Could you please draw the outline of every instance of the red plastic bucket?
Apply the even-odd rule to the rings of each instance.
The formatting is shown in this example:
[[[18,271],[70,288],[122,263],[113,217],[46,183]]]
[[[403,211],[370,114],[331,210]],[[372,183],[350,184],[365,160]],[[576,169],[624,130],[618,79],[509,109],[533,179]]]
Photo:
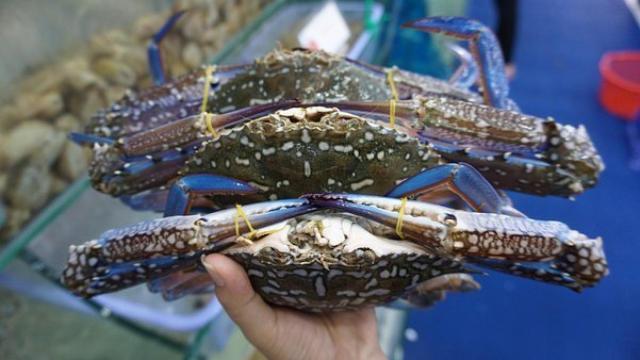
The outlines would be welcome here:
[[[602,58],[599,65],[602,81],[600,91],[600,100],[605,109],[611,113],[622,117],[627,120],[633,120],[635,116],[640,109],[640,51],[624,51],[622,52],[616,52],[606,53]]]

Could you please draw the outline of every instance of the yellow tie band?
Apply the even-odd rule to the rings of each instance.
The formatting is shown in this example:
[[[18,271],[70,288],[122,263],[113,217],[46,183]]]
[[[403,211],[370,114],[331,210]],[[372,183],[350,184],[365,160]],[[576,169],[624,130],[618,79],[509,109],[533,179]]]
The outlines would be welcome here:
[[[386,71],[387,79],[388,84],[389,84],[392,97],[389,104],[390,108],[389,119],[390,126],[395,129],[395,123],[396,103],[399,98],[397,90],[394,79],[394,69],[390,69]]]
[[[201,120],[205,122],[208,132],[213,136],[211,137],[217,138],[219,135],[212,123],[212,121],[214,114],[204,112],[202,113],[201,114]]]
[[[393,69],[388,69],[386,73],[387,77],[387,81],[389,84],[391,92],[392,98],[392,99],[397,101],[399,98],[394,79],[394,74],[395,70]]]
[[[239,218],[242,218],[246,224],[249,230],[246,239],[251,240],[257,237],[258,238],[278,232],[284,229],[287,225],[274,229],[265,230],[257,229],[259,230],[254,229],[248,218],[241,205],[236,204],[236,208],[237,212],[235,218],[234,216],[234,221],[236,236],[240,238],[241,232],[240,234]]]
[[[240,236],[240,230],[239,225],[238,218],[242,218],[246,224],[249,230],[249,237],[252,237],[256,232],[249,220],[241,205],[237,204],[236,205],[237,213],[235,217],[234,218],[234,222],[235,226],[236,236]]]
[[[202,102],[201,107],[201,112],[203,113],[207,111],[207,107],[209,94],[209,90],[213,75],[216,69],[216,65],[210,65],[206,67],[205,72],[205,80],[203,88]]]
[[[395,124],[396,106],[396,101],[395,99],[391,99],[389,103],[390,112],[389,115],[389,122],[391,127],[394,128],[395,128]]]
[[[401,200],[401,204],[400,208],[398,212],[398,219],[397,221],[395,230],[397,235],[402,239],[404,239],[404,236],[402,232],[403,220],[404,215],[407,202],[407,197],[403,197]]]

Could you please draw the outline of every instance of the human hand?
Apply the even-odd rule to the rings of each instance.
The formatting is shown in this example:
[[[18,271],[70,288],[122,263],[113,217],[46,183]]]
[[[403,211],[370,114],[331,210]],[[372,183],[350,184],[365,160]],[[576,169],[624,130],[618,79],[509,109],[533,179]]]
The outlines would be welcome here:
[[[203,259],[203,263],[216,285],[216,296],[231,318],[240,328],[248,340],[269,359],[384,359],[385,355],[379,346],[374,308],[364,308],[358,311],[321,314],[309,314],[290,309],[272,306],[266,303],[253,289],[243,268],[231,259],[221,254],[212,254]]]

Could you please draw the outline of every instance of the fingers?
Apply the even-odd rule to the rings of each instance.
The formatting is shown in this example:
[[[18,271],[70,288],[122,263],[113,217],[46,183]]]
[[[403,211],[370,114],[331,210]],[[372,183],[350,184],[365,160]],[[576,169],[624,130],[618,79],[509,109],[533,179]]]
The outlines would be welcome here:
[[[216,296],[231,318],[242,330],[247,338],[257,346],[271,342],[276,320],[275,311],[268,305],[261,298],[253,289],[246,273],[242,267],[231,259],[221,254],[212,254],[201,260],[216,285]]]

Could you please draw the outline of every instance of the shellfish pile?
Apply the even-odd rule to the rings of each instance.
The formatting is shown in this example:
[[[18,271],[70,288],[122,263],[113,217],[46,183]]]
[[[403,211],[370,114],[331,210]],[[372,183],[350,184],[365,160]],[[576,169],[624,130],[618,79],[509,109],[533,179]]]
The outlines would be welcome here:
[[[128,91],[148,87],[151,83],[147,65],[146,48],[149,39],[162,25],[173,8],[139,17],[129,28],[117,28],[93,35],[86,46],[33,69],[16,81],[15,89],[0,107],[0,207],[5,207],[7,219],[3,225],[0,219],[0,240],[7,240],[16,233],[53,198],[64,190],[70,183],[84,174],[88,165],[89,153],[66,139],[69,132],[81,130],[96,111],[118,100]],[[162,50],[168,74],[173,77],[183,74],[198,67],[218,52],[229,38],[257,15],[266,1],[190,0],[175,1],[174,9],[193,9],[175,24],[175,28],[163,43]]]

